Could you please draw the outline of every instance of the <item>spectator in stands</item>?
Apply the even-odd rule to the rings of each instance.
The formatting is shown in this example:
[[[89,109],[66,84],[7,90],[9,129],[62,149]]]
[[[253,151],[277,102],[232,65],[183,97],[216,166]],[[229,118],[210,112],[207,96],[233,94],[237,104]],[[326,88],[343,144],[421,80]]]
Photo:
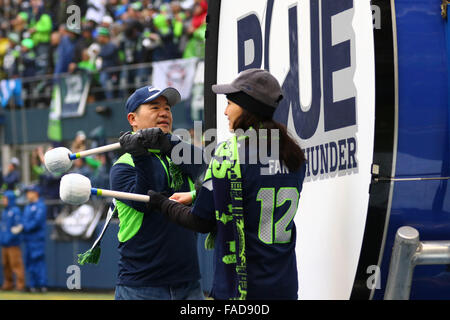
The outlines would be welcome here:
[[[42,146],[38,146],[32,153],[31,163],[32,165],[32,171],[37,177],[39,181],[39,186],[41,191],[41,195],[44,200],[48,200],[52,202],[48,206],[47,214],[47,218],[51,220],[55,219],[59,214],[61,210],[61,206],[58,202],[59,198],[59,189],[61,177],[62,176],[53,174],[46,169],[44,162],[44,154]],[[46,150],[48,151],[52,149],[52,146]]]
[[[3,1],[2,4],[3,7],[6,7],[6,12],[8,13],[10,17],[15,16],[19,13],[22,12],[28,12],[30,9],[30,1],[28,0],[15,0],[13,1],[9,0],[11,1]]]
[[[123,35],[119,49],[123,55],[124,62],[122,63],[130,65],[144,62],[143,57],[143,47],[141,35],[143,31],[143,26],[140,22],[133,6],[130,6],[128,12],[132,12],[123,23]],[[148,76],[148,70],[141,68],[123,68],[121,72],[120,81],[122,90],[121,93],[123,97],[129,96],[130,87],[129,86],[134,84],[134,88],[141,87],[142,79]]]
[[[100,27],[104,27],[110,29],[114,21],[112,17],[110,16],[104,16],[102,19],[100,26]]]
[[[92,169],[87,165],[86,160],[85,158],[78,158],[80,159],[73,160],[73,165],[71,169],[70,169],[68,173],[73,173],[80,174],[90,179],[92,177],[93,173]]]
[[[20,165],[18,158],[14,157],[13,157],[10,162],[7,170],[7,174],[4,176],[2,190],[15,190],[17,187],[17,185],[20,181],[19,165]]]
[[[109,189],[110,185],[109,178],[109,173],[111,165],[106,154],[97,154],[93,159],[96,163],[94,170],[91,176],[91,184],[96,188],[105,189]],[[92,167],[93,162],[90,162]]]
[[[42,0],[31,0],[31,6],[32,10],[29,19],[29,31],[32,39],[35,46],[36,56],[36,67],[37,65],[36,73],[40,75],[42,74],[46,74],[49,72],[50,54],[50,40],[52,29],[52,21],[51,16],[44,12],[44,6]]]
[[[155,32],[159,35],[160,41],[160,46],[156,47],[153,53],[153,61],[157,61],[173,59],[177,58],[177,45],[174,41],[174,34],[172,28],[172,23],[171,18],[168,11],[168,5],[161,5],[160,12],[153,16],[153,24]]]
[[[3,70],[8,78],[14,78],[19,76],[19,68],[20,46],[20,38],[18,34],[11,31],[8,35],[8,39],[9,43],[8,48],[5,55],[3,59]]]
[[[114,10],[114,16],[113,16],[116,22],[121,23],[122,23],[123,16],[125,13],[125,16],[128,9],[129,3],[129,1],[127,0],[123,0],[119,2],[121,3],[116,3]]]
[[[57,75],[68,72],[69,70],[69,65],[74,61],[75,47],[80,33],[79,29],[66,26],[66,35],[62,36],[59,42],[57,50],[57,59],[55,67],[54,74]]]
[[[94,21],[97,25],[101,23],[101,19],[105,16],[106,11],[105,7],[106,1],[102,0],[87,0],[87,5],[86,20]]]
[[[89,47],[93,42],[94,44],[94,39],[92,33],[92,28],[89,24],[84,24],[81,31],[81,35],[77,40],[75,45],[75,49],[74,56],[72,62],[69,67],[69,71],[72,72],[76,69],[77,65],[83,60],[83,51]]]
[[[84,131],[80,130],[76,133],[74,140],[71,145],[71,149],[72,153],[75,153],[86,150],[87,146],[86,145],[86,135]]]
[[[159,35],[155,32],[155,28],[153,22],[153,18],[157,15],[157,10],[151,5],[150,5],[142,10],[141,21],[144,29],[141,34],[142,44],[142,58],[144,62],[153,62],[153,51],[161,45],[161,39]]]
[[[73,173],[77,173],[85,176],[89,178],[90,178],[92,174],[92,170],[91,169],[86,163],[86,159],[82,158],[73,161],[73,166],[71,170],[68,172]],[[72,143],[71,148],[71,152],[76,153],[87,149],[86,140],[86,134],[81,130],[76,133],[76,135],[74,140]]]
[[[89,51],[89,48],[87,48],[83,50],[82,55],[82,60],[78,63],[76,67],[75,72],[86,72],[90,75],[91,86],[97,86],[99,83],[99,77],[95,63],[95,57],[92,57]],[[93,92],[89,92],[87,100],[87,103],[91,103],[95,101],[96,100],[95,93]]]
[[[78,70],[82,70],[95,74],[97,70],[94,62],[89,53],[89,52],[88,48],[85,48],[82,53],[82,57],[81,61],[78,62],[76,66],[75,71]]]
[[[107,16],[114,17],[114,16],[116,9],[117,5],[119,4],[119,0],[108,0],[106,4],[105,5],[105,16]]]
[[[186,45],[187,37],[185,33],[185,24],[187,20],[187,17],[181,6],[179,1],[172,1],[170,4],[172,15],[173,42],[177,47],[176,58],[181,58],[184,51]]]
[[[81,69],[92,70],[92,55],[95,50],[89,50],[91,59],[82,59],[86,48],[93,48],[90,44],[99,44],[100,49],[95,53],[95,57],[100,53],[96,68],[99,72],[99,82],[105,90],[105,98],[110,99],[116,97],[114,87],[118,87],[119,83],[138,87],[147,80],[151,70],[140,68],[136,69],[136,74],[128,73],[120,76],[120,71],[109,73],[106,69],[111,66],[117,66],[122,63],[133,64],[171,59],[195,57],[204,58],[207,0],[88,0],[78,1],[74,0],[48,1],[39,0],[15,1],[11,0],[0,6],[0,30],[10,38],[11,45],[3,59],[2,76],[9,78],[52,73],[56,75]],[[60,33],[58,26],[67,22],[67,8],[74,4],[81,8],[82,20],[82,35],[65,30]],[[21,40],[28,39],[33,41],[33,49],[28,46],[32,43],[27,40],[26,54],[23,58],[20,49]],[[31,90],[42,93],[46,82],[42,80],[36,88],[23,87],[25,91]],[[35,59],[30,59],[32,55],[34,50]],[[101,92],[96,98],[103,98]]]
[[[30,292],[46,292],[47,288],[47,274],[45,258],[46,221],[47,211],[47,207],[40,197],[38,185],[31,185],[26,188],[26,196],[28,203],[24,209],[22,223],[23,221],[23,233],[25,245],[25,257],[26,281]]]
[[[58,47],[62,37],[66,35],[65,26],[66,25],[60,25],[58,29],[51,34],[50,47],[51,45],[50,54],[50,68],[52,73],[54,73],[55,67],[57,65],[58,61]]]
[[[117,70],[112,72],[107,70],[108,68],[120,65],[119,60],[118,49],[116,45],[110,41],[110,32],[107,28],[101,27],[98,30],[97,40],[100,45],[100,51],[98,55],[97,62],[97,67],[100,76],[99,79],[104,91],[106,99],[110,99],[114,98],[113,86],[117,84],[119,79]]]
[[[98,31],[102,26],[110,31],[110,37],[112,36],[111,32],[114,24],[114,19],[110,16],[103,16],[100,23],[96,28],[93,28],[92,35],[94,39],[97,39],[98,35]],[[94,26],[94,22],[92,21],[90,21],[92,27]]]
[[[138,1],[132,3],[127,7],[127,11],[125,15],[124,14],[125,20],[126,21],[131,19],[136,20],[140,20],[141,14],[142,8],[143,10],[142,3]]]
[[[139,37],[143,30],[143,26],[135,16],[130,15],[128,19],[124,21],[123,28],[123,38],[120,46],[120,50],[124,52],[124,64],[133,64],[141,62],[140,57],[140,52],[142,45],[139,41]],[[132,11],[134,9],[129,9]]]
[[[20,247],[21,239],[20,233],[23,229],[22,220],[22,215],[20,210],[15,203],[15,195],[13,191],[6,191],[3,195],[2,199],[3,211],[0,217],[0,233],[1,255],[1,259],[3,267],[3,280],[2,290],[13,290],[14,284],[13,273],[15,276],[15,289],[21,291],[25,289],[25,275],[22,257],[22,252]]]
[[[20,76],[24,78],[27,77],[32,77],[36,75],[36,64],[35,66],[36,55],[34,49],[34,45],[33,40],[29,39],[23,39],[21,43],[21,51],[19,68]]]
[[[13,32],[19,35],[20,39],[24,39],[24,33],[27,31],[29,14],[25,12],[21,12],[12,20],[11,21],[11,25],[13,28]]]
[[[204,58],[205,46],[206,19],[208,5],[206,0],[198,0],[194,6],[193,17],[192,16],[191,26],[188,28],[187,33],[189,37],[186,47],[183,54],[183,58],[187,58],[194,57]]]

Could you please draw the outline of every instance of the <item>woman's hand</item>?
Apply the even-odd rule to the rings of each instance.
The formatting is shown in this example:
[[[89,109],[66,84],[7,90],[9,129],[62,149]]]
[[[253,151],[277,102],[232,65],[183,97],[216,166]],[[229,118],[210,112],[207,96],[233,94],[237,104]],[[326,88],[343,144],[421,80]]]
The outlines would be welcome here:
[[[192,195],[191,192],[182,192],[178,193],[174,193],[169,199],[174,200],[182,204],[186,205],[190,205],[193,201]]]

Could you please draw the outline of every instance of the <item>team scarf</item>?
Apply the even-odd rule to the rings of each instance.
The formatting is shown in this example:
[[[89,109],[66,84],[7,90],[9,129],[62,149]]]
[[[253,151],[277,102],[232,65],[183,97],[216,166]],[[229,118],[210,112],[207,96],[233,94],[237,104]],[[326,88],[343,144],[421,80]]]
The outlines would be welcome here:
[[[223,255],[216,265],[216,272],[222,272],[225,279],[227,294],[230,300],[245,300],[247,295],[247,274],[243,209],[242,186],[242,178],[241,174],[238,150],[238,138],[234,136],[219,146],[211,162],[204,180],[211,178],[215,192],[214,193],[215,211],[217,223],[217,231],[213,234],[209,234],[205,243],[206,247],[210,249],[213,247],[213,240],[216,247],[221,246],[219,250]]]
[[[101,241],[109,225],[112,218],[117,215],[118,211],[114,198],[107,215],[107,219],[101,232],[90,249],[85,252],[78,255],[78,262],[80,265],[89,264],[98,264],[100,259],[101,251]],[[166,156],[166,159],[169,164],[169,169],[166,165],[159,154],[152,151],[153,153],[160,161],[167,174],[169,182],[169,186],[173,191],[178,191],[182,188],[184,181],[182,172],[180,168],[176,165],[173,162],[170,158]],[[190,191],[192,192],[195,188],[194,184],[189,176],[186,176]],[[134,163],[128,159],[128,164],[134,167]]]

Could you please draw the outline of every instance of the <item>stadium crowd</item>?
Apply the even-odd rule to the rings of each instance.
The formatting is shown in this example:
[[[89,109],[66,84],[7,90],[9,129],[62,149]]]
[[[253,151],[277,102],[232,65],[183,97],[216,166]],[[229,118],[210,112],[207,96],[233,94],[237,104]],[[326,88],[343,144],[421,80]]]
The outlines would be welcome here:
[[[124,98],[129,96],[129,92],[145,83],[152,71],[149,63],[165,60],[195,57],[204,58],[207,0],[138,0],[0,0],[0,81],[21,78],[23,86],[22,95],[27,96],[33,90],[43,90],[50,88],[58,77],[79,72],[87,72],[92,78],[91,88],[101,87],[99,99]],[[59,186],[61,178],[49,172],[44,165],[44,156],[47,146],[39,146],[31,154],[31,180],[37,184],[25,185],[20,175],[21,164],[18,158],[12,157],[9,164],[0,175],[0,245],[2,249],[3,280],[1,290],[15,290],[45,291],[47,284],[44,255],[45,239],[45,220],[56,220],[63,208],[59,198]],[[96,187],[109,188],[109,176],[113,155],[102,154],[97,156],[75,160],[69,173],[79,173],[89,178]],[[80,130],[69,147],[72,152],[77,152],[107,143],[90,137]],[[71,15],[77,12],[70,9],[74,4],[80,13],[80,22],[74,24]],[[21,249],[25,249],[23,262]],[[49,100],[45,100],[47,108]]]
[[[195,57],[204,57],[204,48],[207,6],[207,0],[144,0],[140,1],[124,0],[55,0],[51,1],[35,0],[0,0],[0,80],[17,78],[37,80],[45,75],[57,75],[77,72],[83,70],[89,72],[96,84],[103,88],[100,99],[113,98],[115,93],[129,96],[127,90],[110,90],[111,85],[126,84],[140,78],[144,82],[152,70],[142,67],[134,69],[120,68],[120,66],[139,64],[171,59]],[[35,149],[32,154],[32,181],[38,181],[42,197],[50,203],[59,201],[59,177],[56,177],[46,170],[43,159],[46,147],[42,146]],[[109,187],[109,178],[108,174],[112,159],[106,155],[100,155],[94,158],[80,159],[74,162],[73,171],[89,177],[98,187]],[[20,187],[19,160],[13,156],[8,168],[3,168],[0,178],[1,191],[14,190],[18,196],[23,186]],[[75,153],[86,149],[86,134],[80,131],[69,148]],[[80,10],[80,26],[70,24],[71,11],[69,8],[74,5]],[[47,215],[47,219],[55,219],[61,207],[50,205]],[[23,81],[25,91],[36,83]],[[94,139],[92,147],[99,143],[106,143]],[[51,81],[46,81],[46,85],[51,85]],[[112,67],[114,71],[107,71]]]
[[[44,153],[51,148],[45,150],[41,145],[32,151],[31,165],[32,169],[32,180],[36,182],[28,185],[22,183],[20,171],[21,161],[16,157],[12,157],[6,169],[0,177],[0,233],[1,263],[3,276],[0,280],[1,285],[0,290],[5,291],[14,290],[24,292],[47,292],[47,269],[45,259],[46,221],[52,220],[58,225],[58,216],[63,216],[64,207],[59,198],[59,189],[61,176],[50,173],[44,165]],[[79,173],[87,177],[96,185],[102,188],[109,188],[109,170],[112,157],[108,153],[94,156],[75,160],[72,167],[68,173]],[[84,131],[78,131],[70,146],[77,153],[104,142],[97,139],[88,139]],[[62,235],[56,226],[52,234],[52,239],[67,236],[63,231]]]
[[[139,1],[125,0],[54,0],[50,1],[36,0],[0,0],[0,79],[23,78],[36,77],[44,75],[57,75],[85,70],[91,73],[96,84],[104,89],[104,98],[127,97],[129,92],[112,90],[115,86],[126,85],[136,79],[144,81],[151,71],[147,68],[128,69],[117,67],[179,58],[204,57],[207,4],[207,0],[186,0],[182,1],[160,0],[143,0]],[[79,22],[75,15],[80,12]],[[24,89],[28,88],[25,80]]]

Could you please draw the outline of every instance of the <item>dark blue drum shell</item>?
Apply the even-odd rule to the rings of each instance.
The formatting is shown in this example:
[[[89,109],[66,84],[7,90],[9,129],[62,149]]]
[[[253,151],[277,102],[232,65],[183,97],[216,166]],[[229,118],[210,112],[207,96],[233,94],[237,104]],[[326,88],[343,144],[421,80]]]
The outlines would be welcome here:
[[[446,33],[447,23],[441,16],[439,5],[440,1],[428,0],[395,0],[398,58],[398,117],[397,132],[398,136],[395,166],[395,177],[400,178],[423,177],[449,177],[449,144],[448,83],[449,57],[447,49],[450,36]],[[394,240],[396,231],[403,226],[412,226],[419,231],[421,241],[450,240],[450,198],[447,180],[427,180],[425,181],[401,181],[393,183],[391,209],[388,213],[388,225],[381,267],[381,288],[375,291],[374,299],[383,299]],[[419,266],[415,267],[410,299],[450,299],[450,273],[447,265],[435,265],[433,266]]]

